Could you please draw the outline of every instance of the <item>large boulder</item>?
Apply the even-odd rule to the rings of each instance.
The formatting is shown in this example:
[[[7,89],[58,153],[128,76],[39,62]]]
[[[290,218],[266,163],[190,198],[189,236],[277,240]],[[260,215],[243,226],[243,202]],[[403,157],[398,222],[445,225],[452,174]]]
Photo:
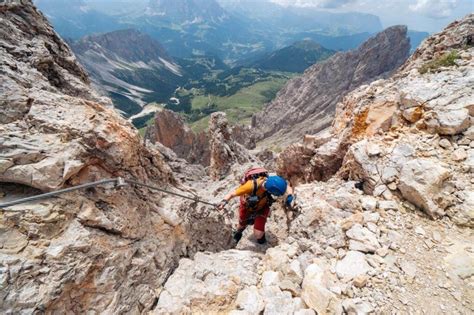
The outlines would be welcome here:
[[[461,108],[457,109],[449,110],[444,109],[436,110],[429,112],[425,115],[426,124],[429,130],[437,133],[443,135],[455,135],[461,133],[470,127],[470,117],[469,112],[467,108]]]
[[[234,302],[242,289],[257,285],[258,281],[257,266],[260,261],[259,254],[250,251],[230,250],[214,254],[208,253],[197,253],[193,259],[182,259],[178,267],[165,284],[164,289],[161,293],[154,314],[171,313],[224,312],[234,308]],[[240,307],[245,309],[249,308],[246,292],[240,294],[237,302]],[[251,306],[253,310],[261,309],[261,299],[256,298],[256,305]]]
[[[348,251],[344,258],[336,263],[336,272],[337,276],[341,279],[352,279],[360,275],[364,275],[365,274],[372,269],[367,262],[364,254],[358,251]]]
[[[466,190],[459,192],[458,196],[462,198],[462,202],[452,207],[447,213],[456,224],[460,226],[464,226],[474,228],[474,190]]]
[[[422,209],[430,216],[434,218],[444,215],[444,209],[442,209],[435,203],[434,199],[441,189],[443,183],[450,175],[450,170],[440,165],[436,161],[427,159],[415,159],[405,164],[401,171],[400,180],[398,187],[404,198]]]
[[[372,232],[368,229],[364,227],[359,224],[355,224],[352,228],[347,231],[346,234],[350,239],[349,244],[349,250],[359,251],[367,253],[373,253],[381,247],[379,242],[375,233]]]
[[[312,264],[305,269],[305,276],[303,282],[303,286],[302,297],[305,303],[319,314],[334,314],[338,306],[339,302],[335,294],[331,292],[328,288],[330,284],[328,275],[326,271],[315,264]]]

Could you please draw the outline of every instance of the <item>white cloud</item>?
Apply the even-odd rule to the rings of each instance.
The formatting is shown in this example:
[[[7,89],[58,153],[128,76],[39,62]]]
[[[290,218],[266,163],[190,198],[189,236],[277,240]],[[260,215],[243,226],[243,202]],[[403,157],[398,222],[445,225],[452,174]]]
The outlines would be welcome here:
[[[414,12],[420,13],[431,18],[435,19],[439,19],[449,17],[458,4],[458,0],[416,0],[416,3],[412,5],[409,5],[410,10]]]
[[[277,3],[281,5],[288,6],[307,7],[330,8],[338,8],[352,2],[355,2],[357,0],[271,0],[271,2]]]

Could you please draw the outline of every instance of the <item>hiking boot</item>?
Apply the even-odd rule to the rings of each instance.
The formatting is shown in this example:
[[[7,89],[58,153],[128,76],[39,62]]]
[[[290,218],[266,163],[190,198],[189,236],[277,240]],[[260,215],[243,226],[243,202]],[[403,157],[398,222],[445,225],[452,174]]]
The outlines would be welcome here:
[[[234,241],[237,243],[239,242],[242,237],[243,233],[243,230],[238,230],[234,232],[233,237]]]
[[[266,243],[266,239],[265,234],[259,239],[257,239],[257,243],[260,244],[264,244]]]

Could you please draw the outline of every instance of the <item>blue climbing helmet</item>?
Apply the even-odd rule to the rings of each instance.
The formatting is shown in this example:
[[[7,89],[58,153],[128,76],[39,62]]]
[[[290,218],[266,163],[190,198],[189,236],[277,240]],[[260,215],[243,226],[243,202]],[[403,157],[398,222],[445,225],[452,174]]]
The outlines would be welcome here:
[[[286,180],[279,176],[269,176],[266,180],[264,187],[267,191],[273,195],[277,196],[281,196],[286,193],[287,185]]]

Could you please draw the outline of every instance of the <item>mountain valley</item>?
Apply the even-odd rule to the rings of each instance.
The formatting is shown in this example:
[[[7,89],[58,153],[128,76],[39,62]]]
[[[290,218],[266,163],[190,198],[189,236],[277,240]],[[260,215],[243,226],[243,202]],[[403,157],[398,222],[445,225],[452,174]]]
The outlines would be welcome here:
[[[325,59],[336,51],[354,49],[381,29],[380,21],[374,16],[361,14],[343,15],[314,10],[289,9],[264,1],[258,3],[244,0],[215,2],[157,0],[153,1],[139,1],[132,7],[124,1],[109,3],[103,1],[77,0],[67,5],[63,0],[36,0],[37,4],[46,14],[61,35],[67,38],[73,50],[91,77],[95,87],[114,101],[114,105],[124,117],[129,117],[136,127],[142,129],[150,122],[154,112],[162,107],[171,109],[182,113],[195,130],[203,130],[209,119],[209,114],[217,110],[225,110],[233,123],[249,124],[251,116],[272,100],[276,93],[288,80],[315,63]],[[408,32],[413,39],[412,45],[417,45],[428,33]],[[91,23],[91,18],[101,22]]]

